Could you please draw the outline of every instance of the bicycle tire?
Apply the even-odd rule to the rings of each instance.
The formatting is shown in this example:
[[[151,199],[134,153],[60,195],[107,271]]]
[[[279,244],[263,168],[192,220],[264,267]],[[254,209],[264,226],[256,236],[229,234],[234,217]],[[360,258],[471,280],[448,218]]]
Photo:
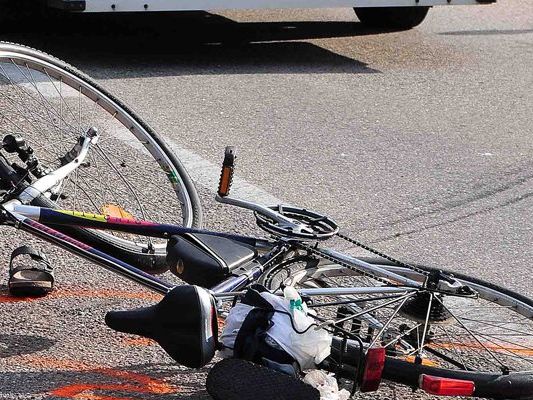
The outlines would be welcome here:
[[[210,369],[206,381],[206,388],[210,396],[215,400],[320,400],[320,394],[318,390],[294,377],[261,365],[239,359],[224,359],[217,363]]]
[[[136,113],[122,101],[81,71],[65,62],[53,56],[26,46],[5,42],[0,42],[0,54],[15,54],[21,57],[31,57],[39,61],[53,66],[82,81],[97,93],[108,99],[121,113],[118,117],[131,119],[142,128],[142,134],[151,139],[157,146],[157,150],[164,154],[168,162],[174,169],[177,176],[183,197],[187,203],[182,207],[189,207],[190,212],[183,216],[183,225],[189,227],[202,227],[202,214],[200,200],[194,184],[184,166],[159,135]],[[127,262],[148,272],[158,273],[166,270],[165,249],[161,248],[151,254],[138,247],[134,243],[130,245],[125,241],[102,232],[80,228],[55,226],[54,228],[104,252],[108,252]],[[35,199],[32,204],[44,207],[55,208],[60,208],[57,204],[46,197],[42,196]]]
[[[355,7],[354,12],[362,24],[369,28],[401,31],[411,29],[419,25],[423,22],[427,15],[430,7],[417,6],[415,7]]]
[[[383,373],[383,379],[411,387],[418,388],[420,376],[423,374],[446,378],[473,381],[475,385],[475,391],[473,396],[484,398],[501,399],[533,399],[533,372],[519,372],[507,374],[490,372],[457,370],[441,368],[402,360],[397,358],[387,356]],[[533,299],[486,281],[463,274],[425,266],[415,265],[416,267],[429,272],[440,271],[451,274],[458,279],[488,288],[511,297],[533,308]],[[258,281],[270,290],[279,288],[280,279],[273,279],[273,275],[283,269],[285,277],[294,275],[305,268],[304,263],[293,263],[289,261],[269,268]],[[348,341],[348,352],[343,358],[346,364],[348,359],[359,360],[359,344],[354,341]],[[362,260],[373,264],[395,266],[395,264],[385,259],[372,258],[361,258]],[[332,350],[335,352],[335,345]]]

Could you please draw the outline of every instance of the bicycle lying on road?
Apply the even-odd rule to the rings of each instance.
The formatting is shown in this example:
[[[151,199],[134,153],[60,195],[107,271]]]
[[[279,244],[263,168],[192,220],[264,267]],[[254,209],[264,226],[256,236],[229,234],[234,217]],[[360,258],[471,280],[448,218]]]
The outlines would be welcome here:
[[[532,398],[533,392],[533,299],[471,276],[398,261],[342,233],[336,223],[326,215],[293,206],[265,206],[230,196],[235,156],[233,148],[226,149],[217,197],[218,202],[253,211],[258,227],[267,233],[264,238],[200,230],[201,214],[197,193],[183,166],[163,141],[125,105],[85,75],[52,56],[21,46],[0,42],[0,128],[4,137],[0,154],[1,221],[76,254],[166,296],[159,304],[144,309],[107,313],[106,322],[115,329],[153,338],[180,364],[195,368],[208,364],[219,347],[217,317],[225,317],[238,302],[259,287],[281,297],[285,288],[294,286],[315,321],[311,329],[324,330],[331,338],[331,349],[317,367],[351,381],[363,391],[377,390],[381,378],[435,394],[495,398]],[[162,280],[152,274],[169,268],[188,285],[176,286]],[[375,255],[364,259],[352,255],[354,249],[362,249]],[[168,220],[158,224],[150,219]]]

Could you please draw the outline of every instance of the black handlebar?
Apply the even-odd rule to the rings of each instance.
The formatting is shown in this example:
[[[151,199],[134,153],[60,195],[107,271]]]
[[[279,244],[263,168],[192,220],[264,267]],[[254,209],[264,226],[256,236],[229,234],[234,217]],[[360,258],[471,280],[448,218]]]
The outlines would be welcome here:
[[[15,187],[22,179],[13,167],[9,163],[5,157],[0,153],[0,188],[3,190],[9,190]]]

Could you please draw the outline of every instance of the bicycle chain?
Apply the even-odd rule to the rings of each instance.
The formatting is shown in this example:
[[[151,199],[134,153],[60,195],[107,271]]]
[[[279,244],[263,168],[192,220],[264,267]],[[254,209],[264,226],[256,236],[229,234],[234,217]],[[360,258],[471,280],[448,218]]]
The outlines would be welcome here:
[[[294,244],[302,249],[326,259],[356,272],[366,277],[371,278],[387,285],[390,285],[390,281],[373,275],[341,260],[321,251],[317,245],[313,246],[308,245],[301,242],[295,242]],[[427,276],[428,272],[416,267],[396,259],[368,246],[363,243],[339,233],[335,235],[344,240],[372,253],[393,263],[397,266],[409,269]]]
[[[366,245],[365,244],[340,233],[337,233],[337,236],[342,239],[372,253],[393,263],[397,266],[409,269],[415,272],[421,273],[428,276],[428,272],[422,269],[396,259]]]

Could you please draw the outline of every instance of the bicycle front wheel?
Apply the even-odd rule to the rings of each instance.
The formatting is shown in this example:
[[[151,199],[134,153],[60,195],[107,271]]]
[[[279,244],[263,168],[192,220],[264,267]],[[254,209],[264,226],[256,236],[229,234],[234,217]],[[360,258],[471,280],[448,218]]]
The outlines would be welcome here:
[[[458,273],[452,273],[456,279],[476,292],[478,296],[462,297],[441,295],[429,296],[424,290],[407,297],[402,294],[388,295],[380,294],[378,290],[373,294],[313,298],[310,305],[323,320],[336,321],[354,314],[359,316],[343,323],[342,328],[361,338],[366,346],[377,345],[385,347],[387,355],[383,378],[399,383],[416,387],[422,374],[473,381],[475,385],[474,396],[499,399],[508,398],[533,398],[533,300],[502,287]],[[333,263],[311,257],[300,257],[267,270],[260,282],[272,291],[284,284],[303,288],[368,287],[394,286],[393,282],[386,283]],[[420,272],[409,271],[409,277],[423,282],[426,273],[435,272],[433,268],[416,266]],[[383,259],[365,259],[372,264],[398,272],[403,270]],[[358,353],[359,347],[354,343],[352,354]]]
[[[91,128],[96,128],[101,136],[98,143],[92,147],[85,162],[55,188],[35,199],[33,205],[90,212],[174,223],[189,227],[201,225],[201,212],[199,199],[192,181],[181,163],[164,142],[137,114],[93,80],[73,67],[58,59],[28,47],[0,42],[0,133],[3,137],[8,134],[19,134],[31,147],[35,155],[47,169],[54,170],[64,164],[69,152],[81,136]],[[154,272],[165,268],[165,242],[130,234],[103,232],[85,229],[59,227],[62,231],[94,247],[112,254],[142,269]],[[12,162],[22,163],[14,154],[4,154]]]

